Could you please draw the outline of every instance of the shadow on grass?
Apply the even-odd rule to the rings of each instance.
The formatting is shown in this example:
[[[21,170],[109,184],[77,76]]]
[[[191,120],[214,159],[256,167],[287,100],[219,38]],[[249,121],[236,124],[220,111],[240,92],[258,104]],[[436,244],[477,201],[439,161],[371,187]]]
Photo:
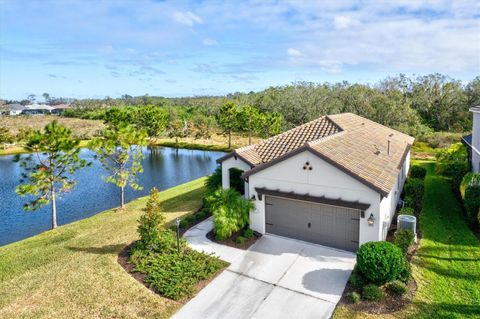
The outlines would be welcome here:
[[[192,190],[185,193],[179,194],[178,196],[172,197],[168,199],[163,201],[162,204],[164,211],[168,213],[172,213],[183,212],[187,206],[187,208],[193,204],[201,201],[203,197],[204,193],[204,188],[198,188]]]
[[[425,258],[431,258],[440,260],[455,261],[475,262],[479,262],[479,258],[464,258],[446,257],[442,257],[434,255],[422,254],[417,254],[418,257]]]
[[[127,245],[123,244],[117,244],[113,245],[107,245],[100,247],[65,247],[68,249],[72,251],[79,252],[86,252],[86,253],[102,255],[107,254],[117,254]]]
[[[467,317],[472,318],[477,318],[480,313],[480,305],[455,304],[447,303],[435,303],[413,302],[417,309],[417,311],[409,316],[411,318],[463,318]]]

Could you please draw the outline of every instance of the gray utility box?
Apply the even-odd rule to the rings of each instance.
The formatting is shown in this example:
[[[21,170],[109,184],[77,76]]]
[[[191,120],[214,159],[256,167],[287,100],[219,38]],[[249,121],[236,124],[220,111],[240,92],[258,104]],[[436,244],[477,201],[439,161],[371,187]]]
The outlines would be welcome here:
[[[407,229],[413,232],[415,236],[415,242],[417,241],[416,224],[416,218],[415,216],[407,215],[398,215],[397,220],[397,230]]]

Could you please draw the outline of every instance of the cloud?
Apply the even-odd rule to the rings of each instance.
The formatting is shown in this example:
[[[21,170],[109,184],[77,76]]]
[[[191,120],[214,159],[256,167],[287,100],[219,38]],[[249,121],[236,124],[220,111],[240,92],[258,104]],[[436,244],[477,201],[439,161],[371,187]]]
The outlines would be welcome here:
[[[302,56],[302,52],[300,50],[292,48],[288,48],[287,52],[288,56],[293,57],[298,57]]]
[[[199,16],[190,11],[186,11],[184,12],[180,11],[176,11],[173,15],[173,20],[177,23],[192,27],[195,24],[202,24],[203,22],[202,18]]]
[[[97,52],[100,52],[98,53],[109,55],[107,54],[112,54],[114,50],[113,46],[109,45],[104,45],[106,46],[102,46],[97,48]]]
[[[149,74],[153,76],[153,75],[157,75],[166,74],[164,71],[152,66],[141,66],[139,70]]]
[[[210,38],[205,38],[202,42],[204,45],[209,46],[215,46],[219,43],[214,39]]]
[[[54,74],[49,74],[48,76],[51,78],[56,78],[58,77]]]
[[[339,30],[346,29],[350,28],[350,27],[359,25],[359,21],[352,18],[348,16],[340,15],[334,17],[334,23],[335,29]]]
[[[196,72],[203,73],[214,73],[214,69],[213,68],[210,64],[206,63],[197,63],[194,69],[192,69]]]
[[[110,75],[115,78],[121,77],[119,76],[121,75],[117,72],[115,71],[113,71],[109,73],[111,74]]]
[[[177,81],[173,79],[165,79],[165,82],[168,83],[177,83]]]

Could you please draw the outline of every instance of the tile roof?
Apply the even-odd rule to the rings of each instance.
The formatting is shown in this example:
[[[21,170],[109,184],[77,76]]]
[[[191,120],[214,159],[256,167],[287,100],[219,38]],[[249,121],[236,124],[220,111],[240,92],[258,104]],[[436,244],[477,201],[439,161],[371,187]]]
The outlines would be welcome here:
[[[252,166],[252,169],[244,174],[248,176],[296,153],[304,150],[308,150],[385,196],[390,192],[395,183],[402,165],[409,150],[414,138],[385,126],[351,113],[344,113],[329,116],[325,116],[253,145],[237,149],[220,160],[221,161],[232,155],[241,157]]]

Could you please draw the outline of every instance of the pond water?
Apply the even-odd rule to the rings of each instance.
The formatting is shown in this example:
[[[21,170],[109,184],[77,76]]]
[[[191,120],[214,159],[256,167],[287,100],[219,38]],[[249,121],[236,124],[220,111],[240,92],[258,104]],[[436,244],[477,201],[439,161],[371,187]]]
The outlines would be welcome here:
[[[139,183],[144,189],[137,191],[127,187],[126,192],[126,202],[147,195],[153,186],[163,190],[195,179],[212,173],[216,166],[216,159],[220,157],[225,153],[211,151],[191,150],[157,147],[153,148],[144,148],[145,157],[143,161],[144,172],[138,176]],[[34,212],[27,212],[23,210],[23,205],[28,199],[20,197],[15,193],[15,189],[19,182],[22,170],[19,164],[13,161],[14,156],[0,156],[0,246],[26,238],[50,229],[51,225],[51,207],[47,205]],[[112,184],[104,182],[102,178],[106,173],[99,162],[93,159],[93,153],[87,149],[82,149],[81,157],[93,162],[92,166],[75,172],[77,183],[72,192],[64,194],[57,201],[57,220],[59,226],[94,215],[104,210],[119,206],[119,189]]]

